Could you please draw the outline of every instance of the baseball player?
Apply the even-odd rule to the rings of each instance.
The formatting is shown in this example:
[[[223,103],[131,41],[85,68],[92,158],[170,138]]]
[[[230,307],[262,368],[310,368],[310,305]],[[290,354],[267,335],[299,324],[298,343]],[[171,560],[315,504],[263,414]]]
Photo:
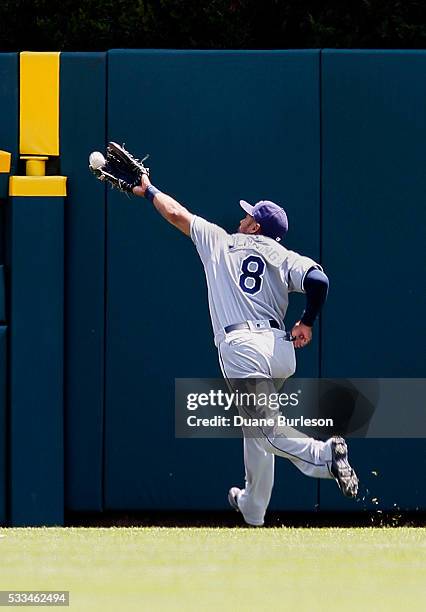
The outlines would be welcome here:
[[[283,381],[295,372],[296,365],[294,348],[303,348],[312,340],[312,327],[326,298],[328,287],[328,279],[321,267],[311,259],[289,250],[280,244],[288,229],[287,215],[282,208],[270,201],[262,201],[253,206],[244,200],[239,202],[245,214],[239,225],[238,233],[229,234],[223,229],[190,212],[173,198],[154,187],[145,173],[141,179],[141,184],[133,189],[135,195],[146,197],[166,220],[192,239],[203,264],[207,282],[209,307],[222,373],[229,380],[255,379],[262,381]],[[262,526],[273,487],[275,455],[287,458],[306,475],[318,478],[334,478],[343,494],[355,498],[358,488],[358,479],[348,460],[347,446],[343,439],[335,437],[325,441],[315,440],[293,430],[293,435],[276,436],[274,427],[267,430],[259,428],[254,436],[252,428],[243,428],[244,438],[245,488],[232,487],[228,494],[229,504],[242,514],[246,523],[253,526]],[[301,318],[292,328],[290,339],[284,328],[283,321],[288,305],[288,294],[293,291],[306,293],[306,307]]]

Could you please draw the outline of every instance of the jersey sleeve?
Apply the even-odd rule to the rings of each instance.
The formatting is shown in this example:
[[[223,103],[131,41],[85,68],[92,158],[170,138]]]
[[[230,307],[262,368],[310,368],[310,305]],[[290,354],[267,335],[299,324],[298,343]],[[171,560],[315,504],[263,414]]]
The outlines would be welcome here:
[[[227,240],[228,236],[227,232],[222,228],[198,216],[194,216],[191,222],[190,233],[191,238],[196,248],[203,263],[205,263],[212,254],[219,244]]]
[[[309,270],[314,267],[322,270],[322,268],[319,264],[309,257],[303,256],[295,252],[289,251],[287,262],[287,272],[288,292],[294,292],[305,293],[303,286],[305,277]]]

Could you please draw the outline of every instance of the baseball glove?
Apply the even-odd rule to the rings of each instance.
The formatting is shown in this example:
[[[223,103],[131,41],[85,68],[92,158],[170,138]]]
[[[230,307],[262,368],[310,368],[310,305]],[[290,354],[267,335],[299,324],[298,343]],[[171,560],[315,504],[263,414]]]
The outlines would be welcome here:
[[[93,152],[89,157],[89,168],[99,180],[109,182],[113,187],[117,187],[120,191],[131,193],[134,187],[140,185],[142,174],[149,175],[149,169],[144,166],[144,161],[150,156],[146,155],[142,160],[138,160],[121,146],[114,142],[109,142],[106,149],[106,158],[101,152]]]

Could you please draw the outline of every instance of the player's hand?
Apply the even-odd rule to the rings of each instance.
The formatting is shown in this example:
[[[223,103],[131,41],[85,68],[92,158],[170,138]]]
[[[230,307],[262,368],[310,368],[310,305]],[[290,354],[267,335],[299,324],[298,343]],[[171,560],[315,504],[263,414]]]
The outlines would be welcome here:
[[[312,337],[312,328],[298,321],[292,329],[291,333],[294,339],[294,348],[300,348],[305,347],[311,341]]]
[[[138,196],[143,197],[145,192],[145,191],[150,184],[151,186],[151,182],[147,175],[143,174],[141,178],[141,185],[133,188],[133,193]]]

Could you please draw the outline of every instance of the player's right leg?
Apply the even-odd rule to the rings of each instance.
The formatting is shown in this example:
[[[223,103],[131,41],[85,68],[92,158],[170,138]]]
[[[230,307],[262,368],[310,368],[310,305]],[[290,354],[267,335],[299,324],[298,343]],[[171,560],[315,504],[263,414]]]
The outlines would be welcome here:
[[[277,428],[271,436],[265,431],[265,448],[274,453],[290,459],[305,475],[321,478],[334,478],[343,494],[348,497],[355,497],[358,490],[358,479],[354,470],[349,463],[347,446],[345,440],[339,437],[333,437],[324,442],[310,438],[291,428]],[[280,340],[278,333],[270,363],[272,376],[277,377],[282,377],[282,364],[288,357],[289,344]]]
[[[344,494],[351,497],[356,496],[358,480],[347,459],[347,448],[345,444],[346,452],[342,454],[337,450],[332,438],[325,442],[311,438],[293,428],[287,427],[264,429],[266,428],[244,428],[244,437],[258,438],[265,451],[288,459],[307,476],[328,479],[334,478]],[[275,380],[287,378],[294,370],[294,346],[289,342],[285,342],[283,332],[277,331],[273,333],[245,335],[244,341],[222,343],[220,352],[222,369],[225,377],[235,379],[234,384],[242,384],[245,379],[258,378],[261,385],[270,385],[270,393],[275,392]],[[252,418],[256,416],[251,410],[244,415],[244,407],[240,407],[240,415]],[[343,449],[342,444],[337,449]]]

